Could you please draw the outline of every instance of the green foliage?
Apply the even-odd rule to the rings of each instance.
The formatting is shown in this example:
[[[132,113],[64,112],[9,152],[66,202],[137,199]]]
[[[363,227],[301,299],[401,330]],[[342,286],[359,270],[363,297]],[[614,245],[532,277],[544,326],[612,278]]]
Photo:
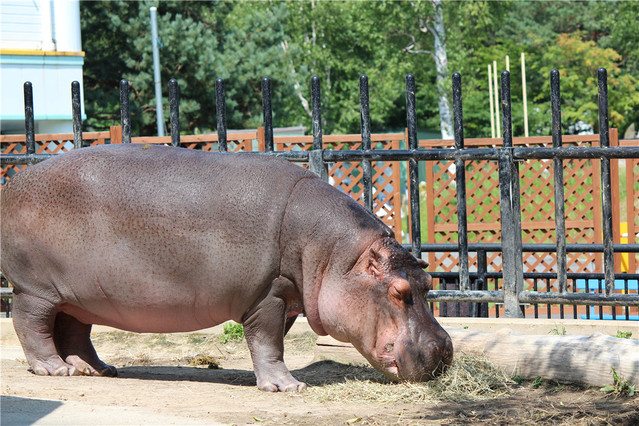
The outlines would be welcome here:
[[[617,373],[615,368],[611,367],[613,379],[613,384],[605,386],[599,389],[601,392],[608,393],[616,395],[626,395],[630,397],[634,396],[636,391],[635,386],[631,384],[629,380],[625,380]]]
[[[541,386],[543,382],[543,380],[541,376],[537,376],[533,381],[532,386],[533,384],[533,388],[537,388]]]
[[[629,331],[624,331],[618,330],[615,337],[620,338],[626,339],[630,339],[632,337],[633,333]]]
[[[420,0],[409,2],[297,1],[264,2],[102,1],[80,2],[83,48],[86,52],[84,70],[85,130],[103,130],[119,122],[118,80],[126,78],[132,82],[132,129],[134,134],[155,135],[155,107],[149,15],[149,6],[157,6],[162,84],[165,97],[169,78],[178,78],[180,90],[180,117],[183,133],[209,132],[216,129],[215,78],[225,78],[227,97],[227,119],[229,128],[254,128],[262,123],[260,80],[265,75],[272,79],[275,126],[305,125],[310,130],[310,77],[319,75],[322,87],[322,121],[325,134],[360,131],[358,76],[364,73],[369,76],[372,131],[405,128],[404,76],[409,72],[416,75],[419,126],[437,129],[439,125],[432,33],[423,30],[431,21],[433,10],[431,2]],[[496,59],[499,71],[505,68],[504,57],[510,55],[514,136],[523,134],[522,88],[519,61],[520,52],[526,52],[529,123],[531,136],[550,134],[549,72],[553,67],[561,70],[562,120],[565,131],[579,120],[598,127],[596,71],[600,66],[608,69],[610,124],[623,130],[639,120],[639,2],[617,1],[595,1],[499,2],[471,1],[443,3],[449,74],[456,70],[462,73],[465,137],[484,137],[490,134],[487,65]],[[168,117],[168,102],[164,100],[165,117]]]
[[[551,329],[549,333],[549,334],[554,335],[567,335],[565,327],[562,325],[556,325],[555,328]]]
[[[241,341],[244,337],[244,330],[242,324],[231,322],[226,322],[223,327],[223,333],[220,340],[224,344],[233,341]]]

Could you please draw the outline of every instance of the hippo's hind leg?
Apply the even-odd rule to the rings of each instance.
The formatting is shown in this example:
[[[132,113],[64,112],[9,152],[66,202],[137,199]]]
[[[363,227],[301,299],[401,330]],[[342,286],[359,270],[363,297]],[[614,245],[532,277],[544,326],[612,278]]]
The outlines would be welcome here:
[[[76,368],[81,374],[97,376],[109,376],[113,377],[117,376],[117,371],[115,367],[107,365],[99,359],[97,354],[90,339],[91,325],[82,323],[75,318],[63,312],[59,312],[56,318],[54,328],[54,342],[61,357],[69,364]]]
[[[28,362],[36,375],[79,375],[78,370],[73,366],[64,362],[57,351],[53,336],[53,330],[57,306],[48,300],[16,291],[13,298],[14,302],[13,321],[15,330],[23,349]]]

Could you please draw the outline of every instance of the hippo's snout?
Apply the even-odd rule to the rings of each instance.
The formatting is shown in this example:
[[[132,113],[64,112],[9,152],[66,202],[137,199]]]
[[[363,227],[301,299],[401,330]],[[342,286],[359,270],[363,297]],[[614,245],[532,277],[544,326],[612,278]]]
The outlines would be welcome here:
[[[431,380],[443,373],[451,363],[453,358],[453,346],[450,338],[447,334],[439,339],[428,338],[425,342],[417,342],[410,340],[403,341],[393,346],[397,369],[397,378],[394,380],[403,380],[417,382],[421,382]]]

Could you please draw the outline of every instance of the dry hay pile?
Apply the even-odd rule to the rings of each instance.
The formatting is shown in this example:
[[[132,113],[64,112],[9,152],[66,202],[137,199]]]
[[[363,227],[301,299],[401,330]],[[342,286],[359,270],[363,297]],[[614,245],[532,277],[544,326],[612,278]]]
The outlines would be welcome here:
[[[354,375],[345,378],[344,382],[314,386],[309,389],[309,396],[320,402],[340,401],[359,402],[371,402],[383,404],[401,403],[429,403],[443,400],[456,402],[475,401],[502,397],[510,394],[512,387],[515,383],[506,373],[483,356],[461,353],[456,355],[452,364],[444,374],[435,380],[424,383],[392,383],[371,367],[359,367]]]

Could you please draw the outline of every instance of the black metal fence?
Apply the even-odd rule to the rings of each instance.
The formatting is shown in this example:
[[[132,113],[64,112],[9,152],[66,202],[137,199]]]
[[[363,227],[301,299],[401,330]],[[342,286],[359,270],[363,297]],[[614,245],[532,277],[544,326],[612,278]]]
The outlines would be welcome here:
[[[503,316],[511,318],[523,316],[523,305],[532,304],[535,308],[535,317],[545,314],[538,304],[545,304],[550,318],[550,304],[561,304],[561,318],[572,309],[572,317],[577,317],[577,305],[597,306],[600,313],[591,317],[603,318],[603,306],[625,306],[625,313],[617,316],[613,308],[612,318],[630,319],[629,307],[639,307],[639,294],[631,293],[628,282],[639,279],[638,273],[615,275],[613,253],[639,253],[639,244],[613,244],[610,159],[639,158],[639,147],[611,147],[609,142],[607,73],[602,67],[598,72],[598,90],[600,147],[562,147],[562,136],[559,74],[557,70],[550,71],[553,147],[513,147],[510,84],[510,74],[506,71],[501,73],[503,148],[464,148],[464,142],[461,74],[455,72],[452,77],[455,149],[418,149],[415,78],[411,73],[406,76],[407,149],[377,150],[371,148],[368,83],[366,75],[360,76],[361,150],[323,150],[322,143],[320,80],[314,76],[311,82],[313,147],[310,151],[274,151],[270,79],[262,78],[263,112],[265,132],[265,154],[284,158],[293,162],[307,162],[312,171],[327,180],[327,163],[342,161],[361,161],[363,166],[364,205],[371,210],[373,185],[371,161],[407,161],[409,174],[411,243],[406,246],[416,257],[427,251],[451,251],[459,253],[459,272],[432,272],[442,282],[454,282],[455,289],[434,290],[429,293],[429,303],[441,303],[445,312],[449,304],[459,311],[459,302],[470,303],[470,315],[483,316],[486,312],[486,303],[503,304]],[[599,159],[601,163],[603,226],[603,244],[566,244],[564,204],[555,202],[556,244],[522,244],[519,174],[519,160],[553,159],[555,200],[564,200],[563,159]],[[454,160],[456,168],[458,244],[423,244],[420,233],[418,162],[435,160]],[[468,244],[465,162],[472,160],[491,160],[499,162],[499,176],[502,244]],[[53,154],[35,154],[34,119],[31,82],[24,83],[27,153],[2,155],[1,165],[31,164],[46,160]],[[604,252],[604,273],[568,273],[566,266],[567,252]],[[523,252],[557,252],[557,273],[524,273],[522,258]],[[169,85],[171,145],[180,146],[179,95],[177,80],[171,79]],[[224,79],[217,79],[216,88],[219,151],[227,151],[225,91]],[[120,86],[122,142],[131,143],[129,97],[129,81],[122,80]],[[79,83],[73,82],[72,89],[74,148],[82,147]],[[503,272],[486,272],[486,253],[502,251]],[[545,289],[550,289],[550,280],[557,280],[558,291],[536,291],[538,279],[546,282]],[[478,253],[478,271],[470,273],[468,264],[469,252]],[[524,291],[524,279],[534,279],[533,291]],[[625,282],[622,293],[615,292],[615,280]],[[584,292],[577,292],[576,280],[585,280]],[[2,289],[2,298],[10,297],[11,289]],[[568,281],[572,280],[572,292],[567,290]],[[487,285],[491,279],[496,282],[492,287]],[[590,307],[585,317],[591,318]],[[501,290],[485,290],[490,287]]]

